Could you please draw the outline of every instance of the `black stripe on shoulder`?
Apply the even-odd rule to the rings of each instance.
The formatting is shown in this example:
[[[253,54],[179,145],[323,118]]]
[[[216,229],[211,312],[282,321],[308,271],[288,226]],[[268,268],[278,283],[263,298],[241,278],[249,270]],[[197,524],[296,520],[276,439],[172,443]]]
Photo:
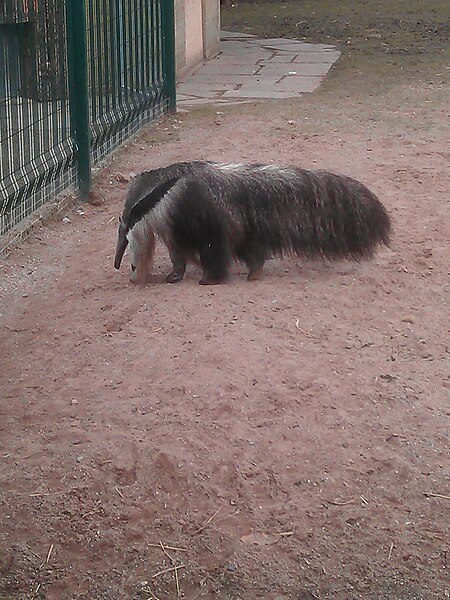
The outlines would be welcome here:
[[[131,210],[126,224],[128,229],[129,230],[156,206],[173,186],[180,180],[177,178],[173,178],[159,185],[149,194],[145,196],[139,202],[135,204]]]

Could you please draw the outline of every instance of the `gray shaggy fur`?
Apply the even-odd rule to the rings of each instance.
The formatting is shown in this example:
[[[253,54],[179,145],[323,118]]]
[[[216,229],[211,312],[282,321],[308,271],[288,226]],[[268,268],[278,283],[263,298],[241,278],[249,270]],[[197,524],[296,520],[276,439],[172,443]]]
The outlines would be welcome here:
[[[219,283],[226,279],[232,260],[244,261],[249,268],[249,279],[258,279],[267,256],[296,255],[311,258],[319,257],[331,260],[346,259],[357,261],[370,258],[380,244],[388,245],[391,227],[388,214],[376,196],[361,183],[351,178],[322,171],[311,171],[299,168],[254,164],[224,164],[209,162],[186,162],[143,173],[135,178],[130,187],[121,219],[115,264],[118,269],[127,244],[131,242],[132,270],[141,272],[134,277],[142,282],[149,277],[137,263],[145,263],[147,271],[152,257],[154,235],[158,236],[168,246],[174,267],[167,280],[171,282],[182,280],[188,260],[200,260],[204,274],[201,283]]]

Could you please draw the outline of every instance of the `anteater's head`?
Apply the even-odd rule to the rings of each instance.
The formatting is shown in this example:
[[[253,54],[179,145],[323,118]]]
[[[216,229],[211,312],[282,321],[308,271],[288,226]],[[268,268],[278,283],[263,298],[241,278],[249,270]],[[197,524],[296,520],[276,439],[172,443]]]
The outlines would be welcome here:
[[[130,279],[132,283],[145,285],[150,278],[155,246],[155,229],[157,217],[154,209],[162,200],[165,195],[176,183],[178,179],[172,179],[162,183],[145,181],[148,177],[139,176],[130,189],[122,216],[119,219],[119,225],[114,267],[119,270],[126,249],[128,245],[131,265]],[[136,196],[141,199],[135,201]],[[143,186],[143,182],[149,184]]]

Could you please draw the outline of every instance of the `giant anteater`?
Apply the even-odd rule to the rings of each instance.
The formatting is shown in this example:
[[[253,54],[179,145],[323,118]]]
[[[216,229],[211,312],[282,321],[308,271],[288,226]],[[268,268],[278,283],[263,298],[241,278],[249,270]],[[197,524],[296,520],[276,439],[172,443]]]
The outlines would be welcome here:
[[[187,262],[200,262],[203,270],[202,284],[217,284],[226,280],[231,261],[243,261],[249,269],[248,281],[260,278],[265,260],[270,256],[297,255],[309,258],[320,257],[331,260],[340,259],[360,260],[370,258],[379,244],[388,244],[391,226],[389,216],[378,198],[361,183],[351,178],[322,171],[311,171],[296,167],[238,163],[224,164],[209,162],[194,161],[175,164],[140,174],[132,181],[120,221],[114,267],[119,269],[126,246],[130,243],[131,281],[144,284],[149,280],[156,235],[168,246],[173,268],[165,281],[173,283],[183,279]]]

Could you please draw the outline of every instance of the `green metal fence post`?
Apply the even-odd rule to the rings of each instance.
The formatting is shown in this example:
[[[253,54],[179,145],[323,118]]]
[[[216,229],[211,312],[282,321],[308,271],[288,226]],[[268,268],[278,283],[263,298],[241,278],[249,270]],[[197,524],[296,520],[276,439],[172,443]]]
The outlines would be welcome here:
[[[72,133],[77,147],[76,154],[79,184],[79,192],[82,199],[87,200],[91,186],[91,162],[89,112],[89,101],[87,81],[87,53],[86,30],[86,15],[85,0],[67,0],[66,8],[68,61],[69,97],[70,112]]]
[[[175,52],[175,13],[174,0],[161,0],[162,22],[163,62],[164,82],[165,92],[169,99],[169,111],[176,112],[176,75]]]

